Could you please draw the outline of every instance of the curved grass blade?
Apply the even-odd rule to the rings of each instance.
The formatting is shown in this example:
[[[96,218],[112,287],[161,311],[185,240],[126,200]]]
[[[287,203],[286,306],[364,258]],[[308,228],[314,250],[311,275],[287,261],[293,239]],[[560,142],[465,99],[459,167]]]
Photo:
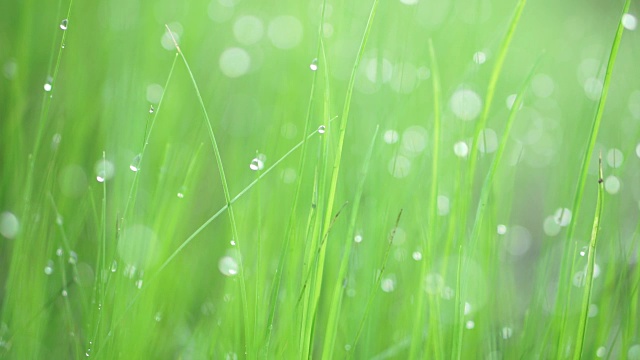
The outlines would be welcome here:
[[[606,70],[601,94],[591,128],[588,141],[583,155],[581,168],[571,210],[573,222],[572,220],[568,227],[566,239],[570,240],[573,238],[579,217],[580,210],[588,173],[589,164],[591,159],[602,120],[605,106],[610,87],[614,65],[617,57],[624,28],[621,20],[617,28],[611,48]],[[558,335],[558,341],[557,356],[563,356],[562,352],[564,347],[564,332],[566,325],[566,315],[569,304],[564,292],[566,290],[561,286],[559,286],[555,306],[556,312],[560,303],[561,299],[566,300],[561,311],[560,322],[560,331]],[[571,257],[569,253],[570,241],[565,241],[564,255],[561,266],[559,285],[568,277],[568,264]],[[629,11],[631,0],[626,0],[625,4],[622,10],[621,14],[625,14]]]
[[[253,330],[251,327],[252,323],[249,318],[248,301],[245,281],[244,266],[241,251],[241,245],[231,201],[232,200],[230,194],[220,152],[209,116],[201,94],[193,73],[187,60],[168,25],[165,25],[177,51],[182,59],[188,72],[202,111],[205,118],[208,132],[214,152],[214,156],[217,164],[227,207],[230,224],[233,238],[236,242],[236,246],[239,254],[238,260],[241,300],[243,312],[243,317],[245,337],[245,353],[248,357],[252,357],[253,347],[251,336]]]

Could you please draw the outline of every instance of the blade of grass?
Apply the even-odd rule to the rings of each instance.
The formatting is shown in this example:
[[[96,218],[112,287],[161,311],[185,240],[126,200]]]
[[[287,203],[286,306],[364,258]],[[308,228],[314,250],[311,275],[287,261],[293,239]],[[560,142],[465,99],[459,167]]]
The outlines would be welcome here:
[[[464,254],[463,249],[463,245],[460,245],[459,250],[456,279],[455,307],[454,320],[454,327],[452,353],[451,359],[461,359],[463,338],[463,333],[464,305],[462,299],[462,275]]]
[[[298,169],[298,177],[292,206],[285,235],[285,242],[281,250],[277,269],[272,284],[269,299],[269,306],[266,331],[265,350],[265,356],[268,357],[273,329],[273,323],[277,307],[277,301],[280,290],[281,280],[287,254],[292,254],[291,257],[297,256],[296,252],[292,252],[291,248],[295,248],[297,244],[290,246],[291,241],[296,238],[294,229],[296,222],[296,215],[304,176],[304,167],[307,154],[307,134],[309,130],[311,121],[312,108],[318,73],[316,69],[313,74],[306,115],[305,126],[303,134],[301,156],[299,160]],[[326,0],[323,0],[318,33],[318,42],[316,52],[316,60],[319,56],[322,48],[322,40],[326,7]],[[324,72],[328,75],[328,68],[324,50],[322,50],[323,57],[322,66]],[[329,88],[327,83],[325,89],[325,96],[324,103],[328,101]]]
[[[441,88],[439,70],[432,39],[428,39],[428,44],[432,75],[433,102],[434,110],[433,138],[432,161],[429,200],[430,208],[428,218],[428,227],[427,236],[423,238],[423,249],[429,249],[428,254],[433,257],[433,245],[435,241],[435,235],[437,232],[437,212],[438,180],[440,176],[438,169],[441,129]],[[417,290],[416,313],[414,322],[409,359],[414,359],[419,356],[418,351],[422,342],[424,301],[425,293],[424,289],[418,283]],[[428,268],[431,264],[425,259],[421,265],[420,277],[417,281],[423,281],[427,274]]]
[[[376,13],[380,0],[374,0],[369,15],[367,22],[350,77],[346,92],[340,127],[338,144],[334,161],[330,185],[327,198],[324,222],[322,229],[323,234],[327,233],[331,220],[336,193],[338,180],[344,145],[344,141],[349,118],[350,108],[357,72],[365,50],[367,41],[371,32]],[[312,300],[310,311],[315,314],[317,310],[321,290],[325,256],[326,246],[323,246],[320,256],[318,269],[316,273],[314,296]],[[304,354],[300,354],[305,358],[309,358],[309,347]]]
[[[496,90],[498,80],[502,72],[503,66],[512,40],[523,11],[526,4],[526,0],[519,0],[513,13],[509,27],[500,46],[487,88],[487,91],[484,106],[479,120],[476,124],[470,155],[469,176],[468,181],[469,185],[473,184],[477,165],[478,151],[478,146],[479,134],[486,126]],[[470,196],[469,201],[472,201]]]
[[[574,235],[579,217],[580,209],[582,202],[588,174],[589,165],[598,135],[604,112],[606,102],[609,91],[614,65],[617,57],[624,28],[622,21],[619,21],[610,52],[606,70],[601,94],[599,99],[595,116],[594,116],[586,147],[583,154],[581,167],[576,189],[571,210],[573,220],[569,224],[565,243],[564,256],[562,261],[558,291],[558,296],[554,308],[557,312],[561,300],[565,300],[561,310],[558,340],[557,356],[562,356],[562,350],[564,346],[564,331],[566,327],[566,315],[569,299],[564,296],[564,289],[561,285],[564,280],[568,277],[567,271],[569,259],[572,257],[569,251],[570,242]],[[626,0],[623,8],[621,14],[627,13],[629,9],[631,1]]]
[[[249,312],[243,260],[242,258],[241,243],[238,232],[234,212],[232,206],[232,201],[227,182],[220,152],[209,116],[201,94],[193,73],[187,60],[168,25],[165,26],[175,46],[176,50],[180,55],[189,75],[205,119],[215,158],[218,168],[228,213],[233,239],[235,240],[238,251],[238,261],[241,299],[243,315],[243,321],[245,336],[245,342],[244,346],[246,356],[250,358],[254,356],[253,342],[251,335],[253,334],[252,323],[249,318]]]
[[[523,103],[525,93],[529,86],[533,77],[541,62],[543,56],[540,56],[534,65],[521,86],[511,107],[509,115],[506,122],[505,129],[495,156],[492,161],[490,168],[485,178],[482,188],[476,212],[471,238],[473,242],[471,252],[475,252],[475,247],[479,238],[480,229],[484,219],[489,198],[491,193],[492,187],[497,171],[501,164],[507,144],[510,138],[511,131],[520,107]]]
[[[604,187],[602,161],[602,157],[600,153],[599,165],[598,193],[591,237],[589,247],[585,280],[585,285],[583,295],[583,300],[578,330],[576,336],[576,346],[574,350],[574,360],[579,360],[582,356],[583,346],[586,335],[586,331],[593,284],[596,251],[601,219],[603,210],[604,194]]]
[[[332,296],[324,339],[324,344],[322,354],[322,359],[329,359],[333,358],[333,350],[335,346],[335,341],[344,291],[344,282],[347,273],[353,241],[352,236],[354,232],[365,181],[367,177],[370,163],[375,143],[379,130],[379,126],[376,126],[369,148],[363,161],[363,165],[359,175],[360,180],[356,188],[353,201],[354,205],[351,214],[346,234],[344,250],[337,278],[334,285]]]
[[[365,308],[363,317],[360,322],[350,351],[347,358],[351,358],[354,356],[356,347],[367,319],[370,311],[371,305],[376,294],[380,287],[381,280],[387,263],[393,242],[403,211],[401,208],[396,219],[394,227],[389,236],[387,246],[382,260],[382,264],[380,269],[369,294]]]

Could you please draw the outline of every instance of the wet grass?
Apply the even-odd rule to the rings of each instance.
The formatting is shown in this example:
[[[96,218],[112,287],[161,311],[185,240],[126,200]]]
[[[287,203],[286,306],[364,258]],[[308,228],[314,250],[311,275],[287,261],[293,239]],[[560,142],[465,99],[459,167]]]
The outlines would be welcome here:
[[[98,5],[60,1],[56,4],[8,3],[0,6],[1,79],[0,84],[0,265],[1,297],[0,354],[3,358],[339,358],[410,359],[615,358],[640,359],[638,237],[639,193],[640,79],[635,61],[640,42],[627,15],[637,11],[630,1],[574,7],[564,3],[513,1],[420,2],[371,0],[345,4],[321,0],[310,3],[283,2],[267,7],[257,1],[215,1],[206,3],[120,2]]]

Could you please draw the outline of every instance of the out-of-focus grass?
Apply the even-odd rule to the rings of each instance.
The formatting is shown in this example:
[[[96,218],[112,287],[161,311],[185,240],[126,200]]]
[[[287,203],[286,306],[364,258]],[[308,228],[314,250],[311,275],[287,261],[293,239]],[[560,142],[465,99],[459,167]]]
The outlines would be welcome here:
[[[640,84],[635,3],[623,14],[624,2],[526,2],[508,47],[504,46],[518,1],[380,1],[368,35],[365,30],[374,1],[265,3],[253,0],[213,0],[188,2],[154,1],[70,2],[3,2],[0,6],[0,267],[1,299],[0,356],[11,358],[300,358],[551,358],[577,356],[588,358],[640,358],[638,323],[638,222],[640,195]],[[599,209],[597,248],[589,250],[595,209]],[[617,51],[611,52],[619,22],[626,24]],[[599,102],[601,111],[593,144],[589,139]],[[603,153],[601,190],[598,194],[598,154]],[[186,57],[178,57],[166,23]],[[503,66],[497,67],[502,48],[507,52]],[[609,97],[600,101],[603,85]]]

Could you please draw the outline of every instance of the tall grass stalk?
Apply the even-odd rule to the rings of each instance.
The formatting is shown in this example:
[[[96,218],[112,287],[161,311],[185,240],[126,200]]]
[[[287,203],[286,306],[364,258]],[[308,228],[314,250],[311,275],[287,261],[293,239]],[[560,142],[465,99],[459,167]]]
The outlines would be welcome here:
[[[593,285],[594,276],[595,258],[599,231],[604,204],[604,186],[602,162],[602,157],[600,153],[599,162],[599,166],[598,193],[591,237],[588,250],[586,272],[584,280],[585,284],[583,294],[583,300],[581,309],[580,320],[576,337],[576,345],[573,358],[577,360],[581,359],[583,351],[583,346],[585,339],[588,317]]]
[[[433,250],[436,237],[438,221],[437,210],[438,180],[440,176],[439,172],[438,163],[440,155],[441,99],[441,88],[439,70],[432,39],[428,39],[428,44],[432,75],[433,104],[434,108],[433,121],[433,135],[432,161],[429,198],[429,202],[430,206],[428,219],[429,229],[426,237],[423,237],[422,247],[431,258],[435,255]],[[419,349],[422,342],[424,328],[423,319],[425,290],[422,287],[422,282],[425,278],[430,264],[426,261],[421,263],[420,275],[418,279],[416,309],[416,315],[413,330],[409,358],[414,359],[419,356]],[[437,311],[430,314],[430,324],[437,326],[429,328],[435,333],[438,331],[438,322],[436,318]]]
[[[568,227],[565,243],[559,283],[560,284],[568,278],[567,270],[569,261],[573,258],[573,254],[569,251],[569,245],[574,236],[579,218],[580,211],[587,179],[589,166],[593,153],[603,117],[606,102],[609,91],[614,65],[617,57],[624,28],[622,21],[620,21],[616,30],[609,55],[601,93],[599,99],[596,112],[592,122],[591,129],[585,150],[582,157],[582,162],[571,209],[572,219]],[[556,299],[555,308],[560,311],[561,316],[560,319],[558,339],[557,356],[562,356],[564,351],[566,334],[565,334],[567,311],[569,304],[569,298],[565,296],[565,288],[561,286],[558,289],[558,295]],[[631,0],[626,0],[623,8],[621,17],[629,11]],[[561,310],[559,307],[563,299]]]

